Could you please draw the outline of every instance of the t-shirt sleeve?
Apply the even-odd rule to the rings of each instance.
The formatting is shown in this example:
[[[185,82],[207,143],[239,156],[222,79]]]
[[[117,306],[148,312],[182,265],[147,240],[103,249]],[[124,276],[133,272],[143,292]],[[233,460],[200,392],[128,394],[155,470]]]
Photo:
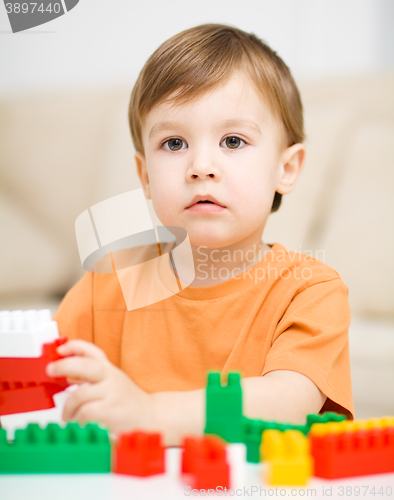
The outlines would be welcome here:
[[[82,278],[69,290],[58,307],[53,319],[57,321],[60,335],[65,336],[69,339],[82,339],[88,341],[93,342],[93,278],[94,274],[90,272],[86,272]]]
[[[273,338],[272,346],[267,356],[262,376],[271,371],[284,369],[296,371],[310,378],[315,384],[327,397],[326,401],[321,411],[334,411],[344,414],[349,418],[353,418],[354,413],[351,384],[348,335],[348,331],[350,323],[350,309],[348,301],[348,288],[339,277],[330,280],[319,282],[307,287],[294,296],[279,323]]]

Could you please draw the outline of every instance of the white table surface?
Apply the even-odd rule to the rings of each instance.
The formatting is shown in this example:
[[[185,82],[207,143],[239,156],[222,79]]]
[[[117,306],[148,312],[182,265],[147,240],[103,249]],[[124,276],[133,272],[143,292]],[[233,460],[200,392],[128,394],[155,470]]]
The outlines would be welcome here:
[[[180,448],[168,448],[166,452],[166,473],[144,478],[115,474],[18,474],[0,475],[0,500],[119,500],[173,500],[189,498],[204,498],[208,495],[203,496],[184,488],[188,484],[183,482],[179,473],[181,452]],[[248,464],[239,460],[239,445],[229,445],[229,458],[234,475],[232,481],[233,490],[214,495],[214,498],[291,498],[344,499],[354,498],[380,500],[394,500],[394,473],[356,477],[329,481],[314,478],[303,488],[265,486],[262,476],[263,464]],[[377,494],[381,487],[384,494]],[[211,491],[209,497],[213,496]]]

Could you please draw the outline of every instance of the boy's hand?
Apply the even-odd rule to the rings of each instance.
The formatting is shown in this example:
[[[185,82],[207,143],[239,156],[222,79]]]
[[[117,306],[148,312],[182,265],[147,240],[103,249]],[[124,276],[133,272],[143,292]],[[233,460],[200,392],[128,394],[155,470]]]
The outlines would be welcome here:
[[[80,422],[93,421],[98,421],[105,425],[114,433],[139,427],[148,428],[153,421],[154,410],[153,396],[143,391],[122,371],[110,363],[103,351],[93,344],[82,340],[71,340],[58,347],[57,352],[66,358],[48,364],[46,368],[47,375],[55,377],[66,376],[69,383],[78,383],[82,384],[68,399],[65,405],[62,418],[66,421],[75,420]]]

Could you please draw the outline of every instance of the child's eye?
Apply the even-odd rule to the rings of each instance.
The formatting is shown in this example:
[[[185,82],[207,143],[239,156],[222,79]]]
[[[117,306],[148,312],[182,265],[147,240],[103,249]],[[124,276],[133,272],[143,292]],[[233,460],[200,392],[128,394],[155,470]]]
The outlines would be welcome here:
[[[182,144],[186,145],[185,141],[179,138],[170,138],[162,143],[160,146],[169,151],[175,152],[183,149]],[[246,146],[246,142],[240,138],[236,136],[229,136],[223,139],[222,143],[225,142],[228,149],[240,149],[241,143]]]
[[[182,139],[176,138],[171,138],[162,143],[161,147],[164,147],[164,149],[175,152],[176,151],[178,151],[185,148],[182,148],[182,143],[185,144],[186,144]],[[164,146],[168,143],[168,148]]]
[[[241,142],[245,144],[246,144],[246,142],[240,138],[236,136],[228,136],[221,142],[224,142],[225,140],[226,146],[230,149],[239,149],[240,143]]]

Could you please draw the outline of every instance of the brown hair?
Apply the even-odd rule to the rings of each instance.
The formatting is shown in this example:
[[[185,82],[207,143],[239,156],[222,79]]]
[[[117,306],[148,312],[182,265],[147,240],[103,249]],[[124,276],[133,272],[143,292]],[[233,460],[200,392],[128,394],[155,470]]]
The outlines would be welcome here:
[[[144,154],[142,138],[142,126],[144,118],[154,106],[165,101],[183,104],[199,97],[209,90],[227,81],[235,70],[240,69],[246,71],[274,113],[283,122],[288,147],[304,141],[303,110],[299,92],[289,69],[279,56],[265,43],[252,33],[248,33],[231,26],[219,24],[204,24],[186,30],[168,39],[150,56],[140,73],[132,92],[129,109],[129,121],[132,138],[135,150]],[[271,211],[276,211],[280,206],[282,195],[276,192]]]

